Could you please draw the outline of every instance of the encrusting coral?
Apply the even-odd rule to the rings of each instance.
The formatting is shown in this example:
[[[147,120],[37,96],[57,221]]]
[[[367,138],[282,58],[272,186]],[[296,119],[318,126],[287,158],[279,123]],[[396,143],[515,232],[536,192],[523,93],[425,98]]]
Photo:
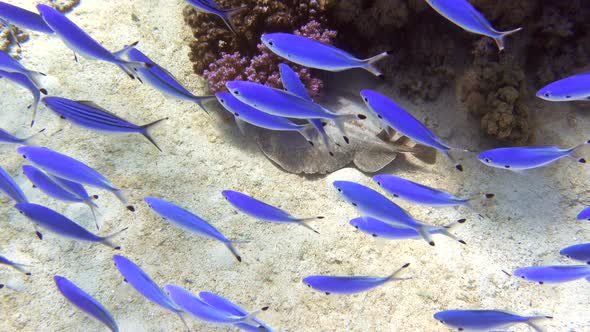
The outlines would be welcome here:
[[[46,3],[61,12],[64,13],[71,11],[72,9],[80,3],[80,0],[45,0]]]

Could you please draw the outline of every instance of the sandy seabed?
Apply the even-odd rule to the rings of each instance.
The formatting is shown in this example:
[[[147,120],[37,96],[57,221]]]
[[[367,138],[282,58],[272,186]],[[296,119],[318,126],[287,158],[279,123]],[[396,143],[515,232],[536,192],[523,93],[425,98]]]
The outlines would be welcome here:
[[[458,208],[435,209],[398,202],[418,219],[441,225],[464,217],[469,221],[455,232],[468,243],[466,247],[445,237],[436,237],[435,248],[422,241],[385,241],[357,232],[347,221],[360,215],[337,195],[331,181],[350,180],[376,187],[369,176],[349,167],[327,176],[302,176],[285,173],[268,161],[253,142],[241,136],[233,123],[201,112],[195,104],[166,98],[150,87],[129,79],[114,65],[82,59],[76,64],[72,53],[59,39],[31,32],[31,40],[23,44],[23,65],[49,74],[43,81],[50,94],[78,100],[90,100],[139,125],[165,117],[171,118],[152,130],[164,153],[160,153],[140,135],[106,135],[70,125],[42,106],[38,115],[36,129],[48,128],[34,143],[71,155],[100,171],[125,190],[138,212],[130,212],[110,193],[89,189],[90,194],[99,194],[101,235],[130,227],[114,241],[123,247],[118,253],[107,247],[63,239],[47,232],[43,241],[37,239],[30,222],[18,213],[4,194],[0,199],[0,252],[16,261],[32,265],[30,278],[0,266],[0,281],[18,290],[0,290],[0,331],[103,331],[104,327],[68,303],[52,283],[54,274],[66,276],[90,293],[112,312],[122,331],[181,331],[185,329],[176,315],[146,300],[124,281],[112,262],[112,254],[123,254],[139,264],[158,284],[175,283],[195,292],[212,290],[252,310],[265,306],[271,307],[259,317],[279,331],[445,331],[449,330],[431,317],[438,310],[461,308],[495,308],[526,314],[541,313],[556,317],[539,323],[548,331],[590,331],[590,284],[584,280],[556,285],[529,283],[504,274],[518,267],[539,264],[574,264],[557,253],[563,246],[590,240],[590,223],[575,220],[575,216],[588,200],[590,167],[567,160],[523,174],[484,167],[469,152],[460,156],[466,171],[459,174],[444,157],[431,167],[410,157],[383,170],[466,196],[486,191],[497,194],[493,202]],[[139,39],[141,50],[176,75],[187,88],[197,94],[204,93],[205,82],[193,73],[187,55],[191,35],[181,18],[184,1],[161,0],[103,1],[84,1],[68,16],[112,51]],[[404,104],[444,138],[477,150],[490,147],[464,110],[457,106],[451,90],[434,104]],[[537,143],[573,146],[589,138],[590,118],[586,111],[571,106],[530,100],[532,111],[538,112]],[[222,244],[178,229],[155,215],[142,200],[146,196],[156,196],[176,202],[209,221],[229,238],[250,242],[236,245],[244,260],[239,264]],[[329,296],[309,289],[300,280],[309,274],[387,275],[408,261],[412,264],[403,275],[413,279],[391,283],[366,293],[349,296]],[[311,223],[319,235],[299,226],[262,223],[235,211],[220,195],[223,189],[241,190],[299,216],[322,215],[326,218]],[[31,201],[54,208],[93,231],[94,221],[85,205],[67,205],[47,197],[30,185],[21,170],[23,160],[12,145],[1,145],[1,166],[14,176]],[[28,128],[30,93],[0,79],[0,127],[24,136],[34,132]],[[189,319],[193,331],[222,331],[236,328],[212,325]],[[34,11],[34,1],[8,1]],[[528,327],[518,324],[513,330],[526,331]],[[580,151],[588,157],[589,149]]]

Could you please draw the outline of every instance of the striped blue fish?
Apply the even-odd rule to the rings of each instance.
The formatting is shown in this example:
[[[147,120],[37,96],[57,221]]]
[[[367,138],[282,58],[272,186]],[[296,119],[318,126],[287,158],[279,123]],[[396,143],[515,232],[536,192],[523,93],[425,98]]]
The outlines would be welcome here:
[[[45,129],[43,129],[37,133],[28,137],[22,138],[16,137],[16,136],[9,133],[5,130],[1,128],[0,129],[0,142],[15,144],[28,144],[30,140],[31,140],[39,134],[45,131]]]
[[[145,125],[139,126],[129,122],[104,109],[93,102],[89,101],[75,101],[60,97],[54,97],[53,96],[43,98],[43,103],[50,109],[59,115],[61,118],[83,127],[100,131],[127,133],[138,133],[142,135],[159,150],[161,150],[149,133],[149,129],[167,118],[160,119],[151,123]]]
[[[46,76],[46,74],[28,69],[21,64],[4,51],[0,50],[0,70],[11,73],[19,73],[28,77],[37,87],[41,87],[39,80],[41,76]]]

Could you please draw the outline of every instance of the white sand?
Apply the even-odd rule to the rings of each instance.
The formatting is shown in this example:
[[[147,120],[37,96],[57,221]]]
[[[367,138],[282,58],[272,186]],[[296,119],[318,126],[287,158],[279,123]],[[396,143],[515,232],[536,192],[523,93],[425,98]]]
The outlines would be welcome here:
[[[461,155],[466,172],[459,174],[443,156],[433,168],[410,158],[409,162],[397,162],[385,170],[463,195],[492,191],[497,197],[492,204],[475,203],[472,208],[432,209],[398,202],[417,218],[441,225],[466,216],[468,223],[455,232],[468,243],[467,247],[437,235],[434,249],[422,241],[385,242],[357,232],[346,222],[359,214],[339,197],[330,182],[338,179],[358,181],[376,188],[369,177],[349,168],[325,177],[306,177],[284,173],[269,162],[252,143],[240,136],[234,125],[199,111],[196,105],[163,97],[160,93],[129,79],[114,65],[82,59],[76,64],[71,51],[59,40],[31,32],[31,40],[23,45],[23,65],[50,74],[44,81],[51,95],[91,100],[133,122],[143,124],[164,117],[171,117],[152,132],[165,153],[160,153],[140,135],[104,135],[67,124],[43,107],[37,119],[37,129],[47,127],[47,133],[36,142],[78,158],[105,174],[115,184],[127,190],[138,211],[131,214],[109,193],[90,189],[99,195],[101,235],[129,227],[116,241],[124,248],[118,252],[100,245],[70,241],[45,232],[45,241],[36,239],[30,222],[18,214],[6,196],[1,196],[0,253],[32,266],[33,277],[27,277],[0,266],[0,281],[21,290],[0,290],[0,331],[103,331],[104,327],[72,306],[58,293],[52,278],[56,273],[68,277],[110,309],[122,331],[180,331],[184,328],[177,316],[149,302],[126,283],[113,265],[112,254],[123,254],[136,262],[160,284],[175,283],[195,292],[210,289],[252,310],[269,305],[270,309],[259,317],[280,331],[448,331],[431,316],[439,310],[458,308],[493,308],[525,313],[553,314],[555,320],[539,322],[548,331],[583,331],[589,329],[590,284],[584,280],[558,285],[539,285],[508,276],[501,272],[532,264],[573,263],[557,254],[561,247],[590,239],[590,224],[574,220],[588,192],[590,169],[566,159],[544,169],[518,174],[484,167],[470,154]],[[112,51],[140,39],[139,49],[175,74],[192,92],[202,93],[204,82],[194,74],[187,56],[191,35],[181,18],[184,2],[167,0],[97,1],[84,1],[69,16]],[[251,241],[237,246],[244,260],[239,264],[222,244],[179,230],[156,216],[141,199],[152,194],[187,207],[216,226],[230,238]],[[407,105],[412,112],[428,119],[427,124],[455,144],[477,149],[490,147],[479,137],[475,122],[456,106],[450,92],[435,104]],[[574,145],[588,138],[590,120],[585,112],[563,105],[531,100],[531,110],[541,112],[542,127],[536,132],[538,144]],[[368,293],[350,296],[327,296],[307,288],[300,280],[310,274],[387,275],[408,261],[411,265],[404,274],[414,279],[391,283]],[[319,236],[302,227],[262,223],[235,211],[219,193],[225,189],[244,191],[298,215],[323,215],[327,218],[310,224],[321,232]],[[50,206],[92,230],[93,221],[86,205],[67,205],[48,198],[29,184],[20,169],[24,159],[16,154],[14,146],[1,145],[1,166],[12,174],[33,202]],[[28,92],[1,80],[0,127],[26,135],[33,132],[24,125],[30,121]],[[228,329],[188,319],[194,331],[222,331]],[[8,1],[34,10],[33,0]],[[514,330],[525,331],[527,326],[514,326]]]

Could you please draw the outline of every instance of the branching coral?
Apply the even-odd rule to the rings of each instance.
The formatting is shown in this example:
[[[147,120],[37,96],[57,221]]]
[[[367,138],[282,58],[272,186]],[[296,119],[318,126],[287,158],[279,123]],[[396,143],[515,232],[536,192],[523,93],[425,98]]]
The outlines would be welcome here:
[[[225,89],[225,83],[229,80],[246,80],[260,83],[275,87],[282,87],[278,70],[279,63],[286,61],[273,53],[262,44],[258,44],[257,48],[260,53],[252,57],[242,56],[238,51],[231,54],[222,54],[220,59],[210,64],[208,69],[203,72],[203,74],[210,84],[210,91],[214,93]],[[295,33],[301,35],[321,41],[325,43],[330,43],[336,36],[335,31],[323,30],[320,23],[316,21],[312,21],[295,31]],[[316,78],[312,77],[310,70],[297,65],[292,65],[293,69],[298,72],[300,78],[308,90],[311,96],[314,97],[318,95],[323,85],[322,81]]]

